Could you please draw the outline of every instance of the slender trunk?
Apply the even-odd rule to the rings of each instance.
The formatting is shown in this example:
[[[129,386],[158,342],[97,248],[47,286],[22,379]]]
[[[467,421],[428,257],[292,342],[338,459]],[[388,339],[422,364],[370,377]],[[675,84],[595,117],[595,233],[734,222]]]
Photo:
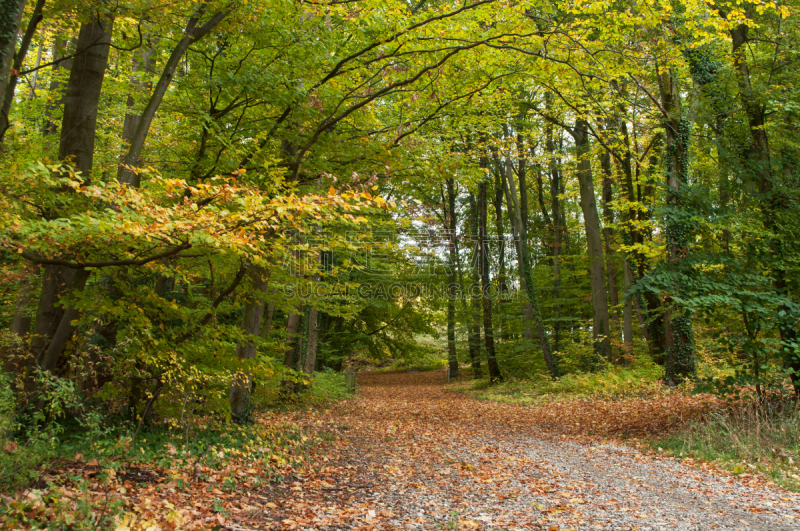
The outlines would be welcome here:
[[[72,334],[74,327],[72,323],[78,318],[79,311],[73,302],[66,305],[63,315],[46,351],[39,366],[44,370],[54,373],[63,352]],[[74,294],[82,292],[90,275],[90,271],[85,269],[80,269],[75,272],[72,283],[70,287],[70,292]]]
[[[485,177],[479,184],[478,206],[479,214],[479,257],[481,285],[481,295],[483,306],[484,337],[490,381],[494,382],[502,379],[496,357],[494,338],[492,312],[492,300],[490,286],[490,281],[487,226],[488,210],[487,181]],[[484,168],[486,163],[484,159]]]
[[[475,344],[473,336],[474,331],[470,311],[467,305],[467,291],[464,279],[464,273],[458,248],[458,241],[457,234],[453,234],[454,251],[460,290],[460,300],[465,321],[468,333],[468,351],[470,358],[471,366],[474,368],[480,352],[475,352]],[[474,374],[473,376],[477,377],[481,374]]]
[[[741,24],[731,31],[733,61],[736,69],[740,100],[748,118],[751,144],[749,165],[758,179],[757,185],[762,204],[763,226],[771,234],[769,244],[769,261],[772,266],[773,288],[777,296],[787,301],[778,305],[776,321],[781,342],[781,352],[786,366],[794,370],[792,380],[797,396],[800,397],[800,357],[791,346],[797,342],[796,317],[787,283],[787,272],[784,267],[783,246],[780,237],[776,233],[779,229],[777,219],[781,211],[787,208],[780,194],[774,190],[774,179],[769,141],[766,127],[767,107],[754,92],[751,83],[745,46],[749,41],[749,25]]]
[[[311,310],[309,306],[306,306],[304,313],[302,316],[302,330],[298,335],[298,340],[295,352],[295,369],[299,374],[303,368],[305,339],[308,337],[309,325],[309,318]]]
[[[447,335],[448,341],[448,358],[450,375],[453,379],[458,376],[459,368],[455,336],[455,300],[457,256],[456,237],[457,224],[455,204],[455,186],[454,179],[451,178],[446,180],[447,190],[447,213],[449,236],[450,240],[449,244],[450,270],[448,280]]]
[[[309,375],[313,375],[316,365],[316,359],[318,343],[318,309],[313,307],[309,310],[308,319],[308,329],[305,361],[304,362],[304,372]]]
[[[154,117],[161,104],[181,59],[191,44],[195,43],[220,23],[227,16],[228,11],[217,12],[201,27],[197,27],[205,10],[206,3],[203,3],[196,13],[188,22],[183,32],[183,37],[174,48],[166,63],[159,80],[146,106],[141,115],[136,129],[131,139],[129,148],[118,171],[117,178],[119,182],[138,188],[141,180],[139,174],[132,169],[140,164],[139,160]]]
[[[593,185],[593,178],[589,153],[590,149],[588,131],[588,123],[582,119],[578,119],[573,130],[576,145],[577,165],[577,175],[580,187],[580,201],[584,219],[589,259],[590,282],[592,291],[593,323],[593,335],[596,355],[609,361],[613,361],[611,354],[608,303],[606,291],[606,279],[603,252],[601,228]]]
[[[614,319],[616,323],[616,330],[623,330],[623,339],[625,347],[625,355],[621,358],[624,364],[628,364],[632,337],[625,335],[620,316],[616,266],[614,252],[612,245],[614,235],[612,227],[614,220],[614,214],[611,204],[613,200],[613,184],[611,170],[611,156],[608,151],[604,151],[601,156],[601,166],[603,173],[603,180],[602,197],[604,225],[603,235],[604,239],[607,269],[608,287],[610,302],[614,312]]]
[[[553,284],[552,289],[554,302],[553,307],[553,315],[554,347],[555,351],[559,351],[560,334],[561,330],[560,313],[560,255],[562,247],[562,239],[563,231],[559,197],[560,191],[560,172],[555,155],[555,147],[553,139],[553,130],[551,124],[547,124],[545,133],[546,141],[545,148],[548,154],[550,175],[551,208],[553,221],[552,232],[553,241],[552,249]]]
[[[639,300],[634,297],[636,296],[625,296],[623,311],[623,335],[626,352],[625,353],[624,364],[628,363],[628,357],[632,351],[633,325],[633,303]],[[625,292],[627,293],[633,283],[633,273],[629,264],[626,259],[623,265],[624,269],[624,282]],[[646,321],[641,311],[638,311],[639,322],[646,334]]]
[[[275,310],[275,305],[272,301],[266,305],[264,320],[264,324],[261,329],[260,336],[263,339],[267,339],[269,336],[272,327]]]
[[[49,97],[44,110],[44,124],[42,130],[43,137],[55,135],[58,131],[58,124],[55,120],[54,115],[57,109],[63,106],[64,101],[63,84],[60,78],[60,71],[71,71],[74,62],[74,58],[69,58],[61,61],[51,67],[51,81],[48,89]],[[57,35],[54,40],[52,51],[52,58],[54,61],[70,55],[75,51],[77,44],[77,39],[73,37],[68,39]],[[50,148],[48,141],[48,151]]]
[[[37,2],[22,39],[19,48],[14,56],[12,68],[17,71],[21,71],[23,67],[25,59],[37,27],[43,17],[42,12],[46,0],[37,0]],[[3,78],[8,80],[6,85],[0,93],[3,97],[2,109],[0,109],[0,143],[10,124],[10,115],[15,93],[16,86],[19,78],[15,75],[5,75],[6,71],[4,63],[2,72]],[[33,96],[33,88],[38,70],[33,75],[31,91]],[[39,62],[41,58],[42,45],[40,43],[38,55]],[[10,50],[13,54],[14,49],[13,44]],[[18,28],[21,19],[16,22]],[[24,8],[25,1],[20,2]],[[0,4],[0,12],[4,8]],[[16,29],[13,34],[16,38]]]
[[[300,308],[298,306],[296,313],[289,314],[287,321],[287,345],[284,362],[287,367],[292,367],[294,364],[294,353],[298,338],[298,333],[301,320]]]
[[[36,269],[31,267],[27,271],[26,277],[21,281],[21,285],[17,295],[17,299],[14,316],[9,330],[14,334],[20,337],[25,337],[30,333],[32,318],[31,314],[35,301],[35,277]]]
[[[497,280],[498,308],[500,327],[500,337],[504,340],[508,339],[508,332],[505,319],[505,313],[501,309],[505,302],[505,297],[508,291],[506,276],[505,251],[505,237],[503,223],[503,215],[502,208],[504,197],[504,191],[502,175],[503,168],[499,166],[497,170],[494,174],[494,199],[493,203],[495,214],[495,228],[497,236],[498,248],[498,271],[496,279]],[[520,161],[520,166],[519,173],[524,175],[524,166]]]
[[[34,66],[37,70],[34,71],[31,75],[30,85],[29,92],[29,98],[33,99],[37,97],[36,93],[39,70],[41,64],[43,52],[44,44],[44,39],[41,40],[37,48],[37,54]]]
[[[470,290],[471,312],[469,318],[471,324],[470,339],[474,356],[472,363],[475,378],[482,376],[481,361],[481,329],[480,325],[481,303],[479,295],[480,289],[480,271],[479,267],[480,261],[480,245],[478,241],[478,216],[476,203],[474,195],[470,192],[469,197],[470,212],[469,217],[469,232],[472,245],[471,281]]]
[[[15,53],[18,34],[25,8],[26,0],[0,0],[0,97],[5,97],[8,88],[12,83],[16,84],[16,76],[11,73]],[[7,126],[7,115],[3,115],[0,119],[0,138]]]
[[[512,171],[505,171],[505,177],[508,188],[508,198],[510,199],[509,210],[513,210],[514,214],[512,225],[516,233],[513,237],[517,243],[518,263],[520,278],[524,280],[523,285],[530,305],[530,309],[537,331],[544,359],[551,376],[555,378],[560,376],[556,358],[551,351],[549,343],[541,318],[534,286],[532,279],[530,258],[527,243],[527,231],[523,222]]]
[[[542,175],[541,166],[537,164],[536,168],[537,184],[537,195],[538,201],[543,218],[546,226],[550,227],[552,226],[552,222],[544,200],[544,185]]]
[[[141,119],[141,115],[135,112],[136,100],[133,93],[141,93],[152,88],[152,84],[148,82],[142,81],[142,74],[146,75],[154,72],[156,64],[156,51],[153,45],[149,45],[134,52],[130,81],[131,91],[128,95],[126,103],[127,110],[123,124],[122,139],[129,147],[133,141]]]
[[[243,319],[243,331],[246,335],[245,339],[239,341],[236,350],[236,357],[243,360],[250,360],[256,358],[257,348],[257,340],[262,318],[264,313],[264,306],[263,295],[266,291],[269,281],[266,272],[263,268],[253,268],[250,274],[255,298],[246,304]],[[237,422],[243,423],[252,421],[251,403],[251,393],[255,383],[251,373],[237,370],[232,380],[229,392],[229,400],[232,418]]]

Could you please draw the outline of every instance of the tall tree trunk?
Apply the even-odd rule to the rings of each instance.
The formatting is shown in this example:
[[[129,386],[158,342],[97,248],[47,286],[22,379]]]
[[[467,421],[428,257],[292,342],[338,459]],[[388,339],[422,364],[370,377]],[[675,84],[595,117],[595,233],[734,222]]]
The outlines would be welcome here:
[[[59,62],[52,66],[51,75],[51,81],[48,90],[50,96],[44,110],[44,124],[42,129],[42,133],[44,137],[55,135],[58,131],[58,124],[54,119],[54,114],[59,107],[63,106],[64,100],[64,94],[62,88],[62,83],[59,77],[60,70],[71,71],[74,62],[74,58],[70,57]],[[55,37],[52,50],[52,59],[55,61],[71,55],[75,51],[77,44],[77,38],[65,38],[59,35]],[[48,141],[48,149],[50,148]]]
[[[500,327],[500,336],[503,340],[508,339],[508,332],[505,319],[505,312],[502,311],[508,289],[506,278],[505,249],[505,236],[503,224],[503,216],[502,207],[504,200],[504,191],[502,173],[503,169],[499,166],[494,174],[494,199],[493,203],[495,214],[495,228],[497,236],[498,248],[498,273],[496,278],[497,282],[498,304],[497,306],[499,315]],[[524,165],[520,160],[519,174],[524,174]]]
[[[42,369],[50,372],[54,372],[60,360],[62,354],[71,336],[74,328],[72,322],[77,319],[79,315],[79,311],[74,303],[70,303],[65,306],[63,315],[46,351],[43,356],[40,365]],[[71,294],[74,294],[82,292],[90,275],[90,271],[85,269],[80,269],[75,272],[70,288]]]
[[[156,63],[156,51],[153,45],[150,44],[139,49],[134,52],[130,79],[131,93],[128,94],[126,103],[127,109],[123,125],[122,138],[129,147],[133,141],[141,119],[141,115],[135,111],[136,101],[133,93],[141,93],[152,88],[152,83],[143,81],[141,77],[151,74],[155,71]]]
[[[562,239],[563,233],[561,207],[559,199],[560,189],[560,172],[556,158],[552,124],[547,123],[545,127],[545,148],[548,156],[550,175],[551,207],[553,224],[552,229],[552,251],[553,285],[552,289],[553,297],[553,322],[554,350],[558,351],[559,347],[561,327],[560,314],[560,255],[562,248]]]
[[[550,349],[549,341],[545,332],[541,318],[531,272],[531,264],[527,241],[527,231],[523,222],[515,185],[513,173],[510,169],[504,173],[508,191],[509,212],[514,211],[512,226],[515,232],[514,239],[517,243],[518,265],[520,278],[524,280],[522,284],[529,302],[531,314],[536,327],[545,363],[552,377],[557,378],[560,374],[556,358]]]
[[[537,195],[538,201],[545,225],[548,227],[552,227],[552,221],[545,202],[544,199],[544,184],[543,182],[541,166],[537,164],[536,168],[537,186]]]
[[[26,0],[0,0],[0,97],[4,97],[7,92],[8,87],[12,83],[12,77],[16,77],[11,73],[16,47],[18,34],[25,8]],[[0,120],[0,136],[4,132],[7,125],[7,116],[3,116]]]
[[[448,279],[448,291],[447,327],[449,372],[451,377],[454,378],[458,376],[459,368],[455,335],[455,321],[456,271],[458,259],[456,254],[457,252],[456,239],[457,224],[455,204],[455,186],[454,179],[451,178],[446,180],[447,192],[447,215],[449,235],[449,243],[450,271]]]
[[[102,86],[107,65],[114,20],[108,15],[95,17],[91,22],[82,24],[77,43],[78,54],[74,59],[64,99],[65,106],[60,139],[59,160],[69,159],[82,174],[87,183],[92,171],[98,111]]]
[[[264,320],[264,324],[261,329],[260,334],[261,339],[268,339],[270,332],[272,328],[274,315],[275,311],[275,302],[271,302],[266,305]]]
[[[37,27],[43,17],[42,12],[46,0],[37,0],[31,18],[21,41],[19,49],[14,56],[12,68],[17,71],[21,71],[23,67],[25,59]],[[2,142],[5,133],[9,127],[11,108],[14,99],[16,86],[18,82],[18,76],[14,75],[6,75],[5,60],[3,64],[2,76],[7,79],[7,83],[0,95],[3,95],[3,100],[2,109],[0,109],[0,142]],[[24,8],[25,0],[19,2],[19,4]],[[41,50],[42,45],[39,46],[39,60],[41,57]],[[21,17],[17,22],[17,28],[21,21]],[[0,4],[0,13],[4,7]],[[13,53],[14,48],[12,44],[11,51]],[[14,35],[16,38],[16,29]]]
[[[318,309],[313,307],[309,310],[308,317],[308,329],[305,361],[304,362],[304,372],[307,374],[312,375],[315,369],[318,344]]]
[[[471,283],[469,292],[471,305],[471,312],[469,316],[469,320],[471,324],[470,331],[470,341],[472,345],[472,367],[475,378],[482,376],[481,361],[481,329],[480,325],[481,303],[479,295],[480,289],[480,245],[478,241],[478,216],[477,207],[474,195],[470,192],[469,197],[469,228],[470,240],[472,245],[471,274]]]
[[[477,360],[478,367],[480,366],[479,353],[475,351],[475,347],[473,322],[470,310],[467,304],[467,294],[468,292],[464,278],[464,268],[462,264],[458,246],[458,239],[457,234],[454,234],[454,250],[457,270],[460,290],[460,300],[468,334],[468,339],[467,344],[471,365],[474,369]],[[479,377],[481,373],[473,374],[474,377]]]
[[[487,191],[488,185],[485,177],[479,184],[478,206],[479,212],[479,242],[481,289],[481,295],[483,306],[484,337],[490,381],[494,382],[502,379],[497,361],[494,340],[492,313],[492,299],[490,290],[489,257],[487,240],[488,240],[487,230],[488,204]],[[487,166],[484,158],[483,167]]]
[[[600,357],[612,362],[610,340],[609,317],[601,228],[593,185],[593,178],[590,157],[590,149],[588,131],[588,123],[582,119],[578,119],[573,130],[576,147],[577,163],[577,175],[580,187],[580,201],[584,220],[589,258],[589,269],[592,294],[593,320],[593,335],[595,342],[595,352]]]
[[[298,339],[298,335],[302,318],[300,306],[298,307],[295,313],[288,314],[287,323],[287,345],[284,362],[287,367],[292,367],[295,365],[294,361],[296,346]]]
[[[745,22],[730,31],[735,68],[738,74],[737,78],[741,103],[748,117],[751,144],[749,165],[758,177],[758,189],[762,204],[763,223],[768,233],[772,233],[769,242],[773,281],[773,288],[776,294],[787,301],[777,307],[777,320],[778,330],[782,345],[781,352],[786,366],[794,370],[792,380],[797,396],[800,397],[800,357],[790,345],[797,343],[797,321],[787,283],[787,272],[784,265],[783,246],[779,236],[775,234],[779,228],[776,220],[781,210],[786,208],[780,193],[775,191],[770,148],[766,129],[767,107],[752,89],[745,46],[749,41],[749,26]],[[751,5],[747,11],[753,10]]]
[[[97,115],[104,74],[106,69],[114,18],[97,16],[92,21],[82,24],[78,39],[78,50],[86,50],[75,58],[65,94],[65,108],[60,141],[59,156],[61,160],[69,159],[82,174],[87,184],[92,170]],[[72,333],[72,322],[77,316],[77,309],[73,307],[62,309],[57,306],[67,287],[72,291],[83,291],[90,271],[69,269],[59,266],[45,266],[45,273],[34,327],[36,335],[32,343],[33,350],[40,367],[51,370],[57,366],[61,355]]]
[[[675,78],[669,70],[658,73],[659,87],[662,105],[668,116],[665,117],[667,173],[667,205],[676,210],[683,208],[682,196],[686,192],[681,188],[688,186],[690,128],[689,121],[682,113],[679,90]],[[667,346],[665,365],[665,381],[678,384],[685,379],[693,377],[696,373],[695,347],[692,326],[692,316],[690,311],[683,308],[668,296],[666,302],[667,310],[664,317],[664,332]],[[670,268],[677,268],[681,260],[687,255],[693,236],[692,230],[687,221],[675,219],[674,215],[668,218],[665,229],[667,245],[667,261]]]
[[[613,200],[613,185],[610,154],[606,149],[601,156],[601,166],[603,173],[602,203],[603,207],[604,228],[603,233],[605,248],[609,296],[611,304],[614,309],[614,318],[617,330],[622,330],[625,351],[621,361],[625,364],[629,363],[632,344],[632,337],[625,334],[625,329],[621,322],[619,308],[619,300],[617,280],[617,275],[613,245],[613,234],[614,212],[611,204]],[[629,304],[624,311],[630,312]]]
[[[247,336],[238,342],[236,350],[237,359],[250,360],[256,357],[257,350],[258,336],[264,311],[264,302],[263,297],[268,287],[269,281],[266,271],[259,267],[253,267],[250,272],[250,276],[254,293],[254,299],[246,303],[243,320],[243,331]],[[252,421],[251,403],[251,392],[255,384],[252,374],[244,371],[237,371],[232,380],[229,393],[229,400],[232,418],[237,422],[243,423]]]
[[[302,316],[302,330],[298,335],[298,340],[295,351],[295,365],[294,369],[299,373],[303,370],[303,365],[305,349],[305,343],[309,330],[309,320],[311,309],[310,307],[306,305],[304,313]]]
[[[118,170],[117,178],[119,182],[138,188],[141,180],[137,171],[131,170],[140,164],[139,160],[154,117],[161,104],[181,59],[191,44],[198,41],[220,23],[228,15],[229,9],[215,13],[203,26],[197,27],[206,9],[207,2],[203,2],[195,15],[190,18],[183,32],[183,36],[173,50],[165,65],[160,78],[147,104],[140,117],[135,131],[131,139],[129,148]]]
[[[30,267],[26,272],[26,276],[22,279],[20,288],[18,292],[14,316],[9,330],[14,334],[20,337],[25,337],[30,333],[32,321],[32,308],[35,301],[35,288],[34,284],[36,280],[36,268]]]
[[[536,335],[534,331],[534,311],[531,302],[526,298],[523,307],[523,316],[524,320],[523,337],[524,340],[532,343]],[[522,198],[528,196],[527,189],[527,179],[519,178],[520,210],[521,222],[527,236],[528,232],[528,213],[527,209],[524,205]],[[509,212],[509,217],[512,227],[514,226],[513,220],[514,216],[512,204],[508,199],[508,195],[506,200]],[[511,175],[513,168],[509,159],[504,167],[506,175]],[[523,276],[520,280],[521,291],[526,292],[526,282]],[[503,178],[504,194],[509,193],[507,179]],[[529,243],[527,239],[522,243],[527,250]],[[526,171],[520,171],[520,177],[525,177]],[[514,235],[515,242],[519,235],[518,233]],[[519,258],[519,245],[517,250]],[[533,265],[531,262],[530,266],[532,269]]]

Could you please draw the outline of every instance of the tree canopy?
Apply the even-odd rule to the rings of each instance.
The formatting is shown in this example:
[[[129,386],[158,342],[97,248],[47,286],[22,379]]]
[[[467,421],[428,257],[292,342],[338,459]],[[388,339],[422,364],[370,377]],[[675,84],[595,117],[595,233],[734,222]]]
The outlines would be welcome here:
[[[179,415],[175,404],[201,399],[206,410],[243,423],[252,419],[252,393],[259,385],[295,391],[311,383],[316,370],[339,370],[362,361],[420,360],[446,350],[452,375],[465,363],[492,380],[587,372],[642,359],[663,366],[665,385],[696,379],[699,360],[725,360],[758,386],[793,384],[800,394],[800,355],[798,348],[800,140],[797,127],[798,6],[791,3],[678,0],[641,2],[507,0],[443,1],[201,0],[196,2],[7,0],[0,10],[0,178],[3,362],[26,409],[46,410],[46,381],[68,378],[89,398],[134,421],[152,414]]]

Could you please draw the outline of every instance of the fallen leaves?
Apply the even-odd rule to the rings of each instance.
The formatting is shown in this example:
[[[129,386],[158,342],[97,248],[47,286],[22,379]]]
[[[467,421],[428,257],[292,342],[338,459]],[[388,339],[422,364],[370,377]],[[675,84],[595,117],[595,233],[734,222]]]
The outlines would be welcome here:
[[[124,510],[117,521],[117,531],[156,531],[225,528],[232,530],[355,529],[365,531],[438,528],[470,530],[489,528],[559,530],[590,528],[601,521],[591,515],[631,522],[661,522],[634,492],[645,492],[653,488],[639,472],[625,472],[631,461],[622,454],[616,457],[599,435],[651,433],[675,425],[676,418],[700,414],[708,404],[694,398],[617,401],[581,400],[530,407],[480,401],[464,394],[448,392],[441,383],[442,373],[359,375],[360,395],[327,411],[290,412],[259,420],[274,430],[292,430],[294,444],[314,445],[314,452],[303,459],[289,446],[283,449],[254,445],[258,459],[240,456],[237,448],[218,448],[228,461],[220,470],[192,462],[174,469],[123,468],[99,481],[100,463],[80,460],[66,465],[63,472],[88,478],[91,495],[100,503],[106,497],[124,502]],[[539,456],[520,441],[553,439],[546,452],[569,448],[575,464],[592,461],[598,477],[623,475],[628,491],[598,494],[596,483],[551,466],[552,453]],[[755,517],[777,513],[784,523],[800,517],[800,512],[791,510],[798,498],[785,496],[769,507],[750,505],[745,510]],[[694,472],[685,477],[693,489],[708,497],[704,477]],[[45,504],[29,492],[13,502],[39,503],[37,511]],[[592,434],[592,445],[574,445],[572,441],[584,440]],[[166,454],[176,456],[180,453],[175,446],[166,445]],[[264,481],[268,471],[276,481]]]

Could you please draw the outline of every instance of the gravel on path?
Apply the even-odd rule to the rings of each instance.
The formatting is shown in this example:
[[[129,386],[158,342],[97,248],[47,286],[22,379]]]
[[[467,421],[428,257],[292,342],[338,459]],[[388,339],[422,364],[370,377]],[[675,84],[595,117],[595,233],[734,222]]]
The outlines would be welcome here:
[[[545,432],[525,422],[525,408],[481,401],[445,390],[440,373],[381,375],[363,379],[359,397],[321,415],[300,417],[295,420],[339,437],[327,464],[316,476],[301,478],[297,486],[283,493],[274,508],[265,512],[265,529],[357,529],[364,530],[415,529],[660,530],[800,530],[800,497],[748,475],[733,477],[707,467],[693,466],[673,458],[647,454],[630,447]]]

